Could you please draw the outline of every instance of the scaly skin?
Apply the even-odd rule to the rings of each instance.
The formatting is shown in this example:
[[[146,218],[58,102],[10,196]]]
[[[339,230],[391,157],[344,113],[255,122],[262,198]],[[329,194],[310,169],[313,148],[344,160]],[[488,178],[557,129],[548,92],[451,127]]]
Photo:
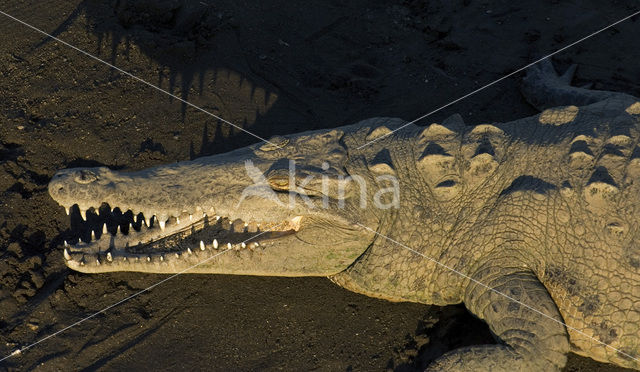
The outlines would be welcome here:
[[[640,233],[640,101],[629,95],[570,87],[572,70],[559,78],[548,61],[530,69],[522,87],[527,100],[544,111],[540,115],[511,122],[465,127],[459,115],[425,128],[409,125],[385,137],[390,131],[403,125],[400,119],[377,118],[329,131],[310,132],[272,139],[276,145],[255,145],[228,153],[133,173],[119,173],[103,168],[62,170],[53,179],[48,187],[53,198],[66,208],[77,203],[81,211],[105,203],[165,220],[170,216],[180,217],[181,224],[171,218],[164,231],[156,226],[127,234],[116,234],[64,250],[69,267],[84,272],[128,271],[177,273],[203,260],[209,260],[187,272],[296,276],[321,274],[349,290],[394,301],[409,301],[441,305],[464,302],[466,307],[489,325],[501,343],[453,350],[432,363],[430,370],[471,371],[558,370],[564,366],[568,351],[640,371],[640,247],[635,243]],[[250,245],[226,252],[212,246],[215,229],[207,226],[201,232],[176,234],[176,230],[190,227],[189,214],[201,216],[204,211],[209,216],[192,220],[199,226],[216,215],[262,223],[261,231],[270,227],[288,234],[256,236],[259,246]],[[375,201],[392,202],[393,192],[376,193],[389,185],[389,174],[399,180],[398,208],[375,208]],[[268,197],[252,196],[242,192],[264,174],[262,189]],[[342,176],[361,177],[362,184],[351,182],[344,195],[337,191]],[[286,172],[290,158],[296,160],[298,186],[291,185]],[[290,209],[278,202],[288,201],[289,193],[298,195]],[[360,208],[362,186],[367,207]],[[248,158],[256,168],[245,167]],[[378,137],[377,141],[358,149],[362,145]],[[300,195],[310,195],[308,205]],[[316,176],[305,184],[306,175]],[[205,240],[202,251],[197,240]]]

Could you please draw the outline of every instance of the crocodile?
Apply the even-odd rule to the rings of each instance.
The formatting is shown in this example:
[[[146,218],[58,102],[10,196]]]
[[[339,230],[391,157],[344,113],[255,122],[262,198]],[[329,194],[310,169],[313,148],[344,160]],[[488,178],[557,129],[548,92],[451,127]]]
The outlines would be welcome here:
[[[132,172],[117,171],[102,167],[58,170],[48,186],[49,193],[70,215],[78,235],[64,244],[63,254],[68,267],[84,273],[127,271],[154,273],[209,273],[275,276],[323,276],[351,291],[388,300],[440,305],[463,303],[470,312],[486,322],[498,343],[457,348],[444,354],[427,367],[434,371],[468,371],[561,370],[570,351],[600,361],[640,370],[640,150],[640,100],[628,94],[572,86],[575,65],[558,75],[549,59],[530,67],[521,84],[524,97],[541,113],[512,122],[466,125],[459,114],[424,127],[395,118],[373,118],[343,127],[273,137],[268,141],[224,153]]]

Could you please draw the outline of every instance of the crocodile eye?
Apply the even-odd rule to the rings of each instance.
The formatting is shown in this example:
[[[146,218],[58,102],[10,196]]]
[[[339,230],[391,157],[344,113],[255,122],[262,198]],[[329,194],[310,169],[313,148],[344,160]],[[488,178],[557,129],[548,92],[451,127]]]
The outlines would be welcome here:
[[[267,143],[266,143],[259,148],[262,151],[271,151],[276,150],[285,146],[289,143],[289,139],[284,137],[277,136],[273,136],[275,137],[270,138]]]
[[[290,177],[288,169],[274,169],[269,172],[266,176],[267,181],[272,189],[278,191],[288,191],[290,186],[289,183]]]
[[[89,170],[81,170],[77,172],[76,173],[74,179],[77,183],[83,184],[87,184],[92,182],[96,180],[97,179],[97,175],[93,172]]]

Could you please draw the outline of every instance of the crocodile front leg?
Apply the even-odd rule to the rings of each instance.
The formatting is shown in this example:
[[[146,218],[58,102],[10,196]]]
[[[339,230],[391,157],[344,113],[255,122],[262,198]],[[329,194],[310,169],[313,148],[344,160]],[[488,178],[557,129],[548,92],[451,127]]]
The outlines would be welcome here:
[[[427,371],[558,371],[566,364],[566,355],[569,351],[568,335],[565,326],[561,323],[562,319],[556,306],[546,289],[532,272],[517,268],[500,267],[494,264],[483,268],[476,272],[465,293],[465,305],[474,314],[487,322],[491,330],[499,338],[500,344],[467,347],[454,350],[444,355],[428,367]],[[507,294],[508,298],[496,292]]]

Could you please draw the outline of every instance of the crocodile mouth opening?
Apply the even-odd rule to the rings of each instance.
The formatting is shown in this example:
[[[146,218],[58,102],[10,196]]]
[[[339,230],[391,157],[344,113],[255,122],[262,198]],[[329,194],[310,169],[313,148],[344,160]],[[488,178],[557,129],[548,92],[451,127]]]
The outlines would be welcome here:
[[[277,240],[293,235],[301,229],[303,217],[298,216],[275,223],[246,222],[240,219],[232,220],[226,216],[204,213],[199,211],[197,215],[184,212],[178,217],[160,218],[156,215],[146,216],[142,213],[135,213],[131,210],[118,207],[112,208],[104,202],[100,207],[82,211],[76,204],[66,209],[70,219],[70,229],[64,233],[64,256],[69,266],[94,265],[143,261],[169,264],[173,261],[189,259],[194,260],[202,260],[226,250],[245,251],[260,253]]]

